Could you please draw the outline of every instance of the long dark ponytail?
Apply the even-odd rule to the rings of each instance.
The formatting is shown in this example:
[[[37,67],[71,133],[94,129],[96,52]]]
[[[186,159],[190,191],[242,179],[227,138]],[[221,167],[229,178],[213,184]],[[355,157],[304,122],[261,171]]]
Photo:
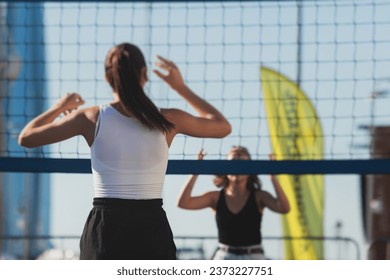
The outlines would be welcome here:
[[[111,87],[119,96],[120,101],[122,102],[128,112],[130,113],[145,126],[151,129],[157,129],[163,132],[167,132],[175,126],[165,118],[154,104],[145,93],[141,85],[141,80],[146,64],[144,57],[141,51],[137,46],[127,43],[123,43],[115,46],[108,52],[105,63],[105,70],[106,78]]]

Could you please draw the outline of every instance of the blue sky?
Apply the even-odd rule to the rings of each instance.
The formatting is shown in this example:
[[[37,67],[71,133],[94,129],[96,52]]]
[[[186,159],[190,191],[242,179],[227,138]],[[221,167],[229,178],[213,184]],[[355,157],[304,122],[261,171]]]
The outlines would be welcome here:
[[[223,159],[232,145],[246,145],[255,159],[266,159],[271,150],[260,81],[260,65],[270,67],[295,80],[297,76],[297,7],[293,1],[268,2],[225,3],[105,3],[45,3],[45,19],[49,104],[67,92],[79,92],[87,101],[86,106],[109,102],[111,97],[110,89],[104,80],[103,64],[106,53],[112,45],[126,41],[140,45],[151,68],[156,54],[170,58],[178,64],[189,86],[196,92],[211,102],[227,116],[233,125],[233,132],[228,138],[221,140],[203,140],[180,136],[172,143],[170,159],[195,159],[199,148],[204,147],[211,159]],[[379,89],[389,89],[390,39],[388,14],[390,10],[388,1],[363,1],[304,1],[302,39],[301,87],[313,103],[321,119],[325,138],[325,159],[369,159],[368,150],[354,148],[369,143],[367,131],[359,129],[359,125],[389,124],[388,98],[372,100],[370,93]],[[52,234],[57,235],[79,235],[91,206],[93,196],[92,176],[53,174],[51,178],[53,187],[52,214]],[[334,236],[336,222],[343,222],[342,235],[356,240],[364,251],[364,241],[361,220],[359,177],[355,175],[325,176],[325,236]],[[176,198],[186,177],[169,175],[164,190],[165,207],[175,235],[216,236],[216,226],[211,210],[193,211],[180,210],[176,206]],[[149,71],[150,81],[145,90],[160,107],[176,107],[192,111],[175,93]],[[52,157],[89,157],[89,150],[83,139],[76,138],[51,147]],[[264,236],[281,236],[279,215],[266,210],[262,227]],[[201,176],[193,193],[200,193],[213,189],[212,176]],[[280,243],[264,241],[270,257],[282,256]],[[261,176],[265,190],[274,193],[268,176]],[[355,258],[353,246],[347,248],[347,258]],[[333,254],[338,247],[329,244],[328,252]],[[374,100],[375,112],[371,111]]]

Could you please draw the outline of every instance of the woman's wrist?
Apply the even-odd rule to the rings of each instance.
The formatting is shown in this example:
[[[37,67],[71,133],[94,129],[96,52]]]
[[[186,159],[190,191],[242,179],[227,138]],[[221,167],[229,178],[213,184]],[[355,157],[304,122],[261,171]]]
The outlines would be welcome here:
[[[52,111],[59,115],[65,112],[66,110],[64,106],[59,102],[58,102],[51,107],[51,111]]]
[[[273,182],[278,182],[276,175],[270,175],[272,183]]]

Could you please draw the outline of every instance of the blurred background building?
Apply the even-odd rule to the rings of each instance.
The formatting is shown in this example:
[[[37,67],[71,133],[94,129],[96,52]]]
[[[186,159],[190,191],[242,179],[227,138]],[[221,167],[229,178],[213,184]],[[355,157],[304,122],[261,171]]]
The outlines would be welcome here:
[[[26,116],[39,114],[44,108],[44,98],[46,91],[44,78],[45,68],[44,64],[45,58],[43,12],[42,5],[38,3],[17,5],[12,2],[1,3],[0,10],[0,29],[1,35],[0,54],[1,58],[0,99],[1,104],[0,117],[1,131],[6,131],[10,133],[1,133],[1,155],[14,156],[26,153],[18,146],[17,139],[19,131],[26,124]],[[51,246],[47,240],[31,238],[19,239],[18,237],[31,237],[49,234],[49,213],[50,199],[49,176],[46,174],[2,173],[0,179],[0,233],[3,237],[0,241],[1,254],[2,258],[27,259],[33,259]],[[41,156],[32,150],[31,155],[38,157]]]

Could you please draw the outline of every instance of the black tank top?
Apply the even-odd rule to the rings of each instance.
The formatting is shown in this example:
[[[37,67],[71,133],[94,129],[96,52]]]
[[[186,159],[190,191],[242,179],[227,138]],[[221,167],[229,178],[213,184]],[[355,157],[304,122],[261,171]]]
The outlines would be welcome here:
[[[258,210],[255,197],[255,191],[251,192],[246,203],[240,211],[236,214],[232,213],[227,207],[224,190],[221,190],[216,209],[216,221],[218,229],[219,242],[231,246],[248,246],[250,245],[261,244],[261,234],[260,229],[262,217]]]

